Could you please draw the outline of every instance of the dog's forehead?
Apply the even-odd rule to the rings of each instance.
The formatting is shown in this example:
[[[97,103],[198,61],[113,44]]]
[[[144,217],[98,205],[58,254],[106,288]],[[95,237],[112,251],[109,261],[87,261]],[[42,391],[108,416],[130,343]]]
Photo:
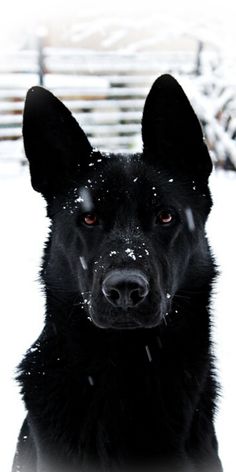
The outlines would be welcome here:
[[[150,171],[149,166],[144,162],[142,153],[137,153],[133,154],[129,153],[100,153],[100,158],[98,157],[95,161],[88,164],[87,181],[90,187],[99,187],[100,184],[104,184],[112,186],[112,188],[121,189],[127,186],[131,189],[132,183],[136,183],[141,178],[151,182],[155,176]]]
[[[153,200],[157,201],[164,194],[168,199],[168,194],[172,192],[172,186],[175,180],[170,172],[159,169],[158,164],[154,167],[148,163],[142,154],[120,153],[96,153],[88,163],[84,172],[79,176],[77,185],[75,185],[73,192],[73,199],[76,205],[86,212],[92,210],[95,204],[112,202],[120,199],[123,204],[128,200],[135,203]]]
[[[136,192],[139,194],[138,186],[142,181],[142,190],[144,193],[144,187],[150,187],[150,185],[144,185],[145,175],[145,165],[142,160],[141,155],[137,154],[124,154],[118,153],[114,154],[102,153],[96,153],[95,158],[91,159],[82,173],[78,177],[78,181],[74,181],[73,188],[69,189],[69,193],[66,197],[66,200],[70,201],[70,206],[72,205],[86,212],[93,210],[99,203],[103,205],[118,199],[122,198],[123,203],[127,202],[127,198],[134,197]]]
[[[78,191],[80,196],[84,199],[89,200],[89,195],[97,195],[98,198],[110,197],[114,198],[125,194],[130,196],[135,194],[142,184],[142,192],[151,187],[155,177],[143,160],[141,154],[105,154],[99,159],[91,164],[79,181]]]
[[[138,154],[112,154],[104,167],[104,173],[106,177],[108,182],[111,181],[116,186],[131,185],[133,181],[137,181],[137,179],[144,175],[145,170],[145,166],[142,159],[142,155]]]
[[[154,166],[148,162],[143,154],[105,153],[98,152],[92,155],[84,170],[78,177],[66,198],[66,205],[63,199],[63,210],[70,206],[72,214],[77,209],[84,212],[88,212],[92,211],[99,206],[112,208],[113,202],[116,207],[120,202],[123,208],[130,204],[143,206],[153,204],[155,205],[160,203],[173,204],[173,197],[176,201],[176,194],[173,190],[173,187],[178,187],[183,185],[172,175],[171,170],[160,168],[158,163]],[[184,197],[183,187],[181,191],[176,193]]]
[[[138,198],[143,196],[151,190],[155,192],[158,188],[161,193],[164,191],[167,194],[172,191],[172,187],[173,183],[178,184],[178,180],[173,175],[170,169],[158,166],[158,159],[155,165],[150,164],[142,153],[100,153],[100,157],[96,161],[89,164],[88,171],[82,185],[91,190],[100,192],[104,191],[119,195],[124,193],[132,195],[136,193]]]

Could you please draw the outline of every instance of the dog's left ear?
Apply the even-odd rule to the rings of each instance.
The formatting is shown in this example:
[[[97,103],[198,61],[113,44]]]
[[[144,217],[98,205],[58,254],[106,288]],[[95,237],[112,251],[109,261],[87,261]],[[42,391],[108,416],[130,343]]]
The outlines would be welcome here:
[[[64,104],[49,91],[41,87],[36,86],[30,89],[27,94],[25,104],[23,120],[23,133],[25,152],[29,161],[32,185],[35,190],[40,192],[46,197],[64,189],[69,183],[71,178],[75,178],[79,170],[83,163],[88,161],[92,148],[85,134]]]
[[[171,75],[163,75],[155,81],[147,97],[144,108],[142,123],[142,133],[144,148],[144,157],[148,155],[150,159],[169,164],[170,167],[179,168],[181,172],[194,177],[207,178],[211,172],[212,168],[212,164],[207,147],[204,142],[201,126],[197,117],[187,97],[178,82]]]

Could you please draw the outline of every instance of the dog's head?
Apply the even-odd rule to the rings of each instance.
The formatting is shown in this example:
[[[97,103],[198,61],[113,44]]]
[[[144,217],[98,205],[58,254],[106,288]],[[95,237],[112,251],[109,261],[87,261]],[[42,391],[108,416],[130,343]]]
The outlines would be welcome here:
[[[128,329],[141,327],[149,328],[159,325],[170,311],[176,308],[175,302],[181,290],[200,290],[207,275],[208,246],[204,235],[204,225],[211,206],[211,200],[207,183],[212,166],[199,122],[183,90],[173,77],[165,75],[155,81],[145,103],[142,123],[143,153],[130,155],[105,153],[94,150],[85,134],[69,111],[54,95],[40,87],[31,88],[27,95],[24,113],[23,132],[26,155],[29,161],[33,188],[42,193],[48,203],[48,214],[52,221],[51,239],[47,248],[43,276],[46,281],[46,291],[62,304],[70,298],[71,304],[82,303],[84,312],[78,308],[78,316],[88,316],[94,324],[102,328]]]

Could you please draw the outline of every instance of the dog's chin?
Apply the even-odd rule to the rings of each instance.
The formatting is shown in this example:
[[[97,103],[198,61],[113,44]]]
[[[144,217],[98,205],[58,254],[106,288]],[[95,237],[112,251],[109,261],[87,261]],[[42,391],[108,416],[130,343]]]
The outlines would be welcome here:
[[[98,327],[103,329],[116,330],[136,330],[144,327],[142,324],[133,322],[122,322],[106,323],[98,322],[97,320],[93,320],[94,324]]]
[[[98,328],[106,330],[125,330],[129,331],[133,330],[148,329],[154,328],[160,325],[163,319],[161,315],[156,316],[151,319],[143,321],[134,319],[120,320],[109,319],[109,320],[102,318],[96,317],[92,314],[90,314],[90,318],[93,324]]]
[[[89,319],[96,327],[105,330],[135,330],[156,328],[163,323],[167,309],[167,305],[159,302],[153,303],[152,309],[147,315],[147,311],[132,308],[125,311],[111,308],[101,304],[98,310],[98,305],[91,300],[89,307]]]

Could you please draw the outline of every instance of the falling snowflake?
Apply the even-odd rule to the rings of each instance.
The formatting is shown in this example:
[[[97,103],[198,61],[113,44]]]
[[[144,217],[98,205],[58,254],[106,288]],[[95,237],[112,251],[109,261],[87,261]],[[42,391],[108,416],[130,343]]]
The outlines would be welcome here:
[[[130,257],[134,260],[136,260],[136,257],[134,253],[133,249],[128,248],[124,251],[127,253],[128,257]]]

